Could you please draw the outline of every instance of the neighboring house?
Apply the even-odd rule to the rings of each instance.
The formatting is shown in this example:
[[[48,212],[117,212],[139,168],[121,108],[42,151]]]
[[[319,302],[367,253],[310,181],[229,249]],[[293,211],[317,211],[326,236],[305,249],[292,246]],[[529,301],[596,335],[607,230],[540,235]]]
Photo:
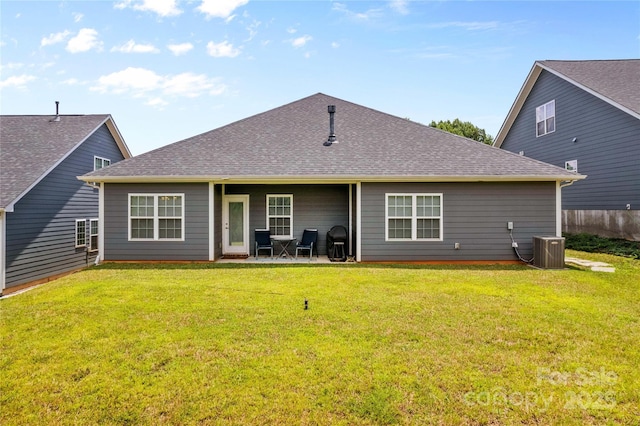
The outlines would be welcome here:
[[[640,241],[640,59],[627,60],[565,61],[541,61],[534,64],[507,117],[494,142],[494,146],[587,175],[587,179],[576,183],[563,191],[563,203],[564,231],[571,233],[585,232],[605,236]]]
[[[110,115],[82,115],[22,116],[0,115],[0,291],[11,291],[23,286],[45,281],[81,268],[94,261],[99,254],[97,244],[98,234],[98,190],[78,180],[78,176],[131,156]]]
[[[337,224],[348,229],[347,253],[359,261],[516,261],[507,223],[514,222],[513,234],[525,256],[531,256],[533,235],[559,236],[561,185],[584,176],[395,116],[321,94],[317,94],[155,150],[80,177],[85,181],[101,182],[100,251],[106,261],[213,261],[223,256],[253,255],[254,229],[266,228],[279,237],[300,239],[305,228],[319,229],[319,253],[326,253],[326,232]]]

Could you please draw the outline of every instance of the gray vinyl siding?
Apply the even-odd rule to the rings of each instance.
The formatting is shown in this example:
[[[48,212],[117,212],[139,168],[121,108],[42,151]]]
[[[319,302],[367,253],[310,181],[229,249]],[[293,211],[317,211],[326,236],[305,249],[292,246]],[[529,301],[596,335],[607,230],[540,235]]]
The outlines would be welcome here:
[[[14,207],[14,212],[6,212],[6,288],[41,280],[85,267],[95,259],[95,252],[88,257],[85,248],[75,248],[75,219],[85,219],[89,231],[89,219],[98,219],[98,191],[76,178],[94,169],[94,155],[109,159],[114,163],[123,159],[122,155],[107,128],[103,125],[23,197]]]
[[[250,249],[252,255],[255,241],[253,233],[255,229],[263,229],[267,227],[266,218],[266,194],[293,194],[293,221],[294,225],[293,236],[301,240],[304,229],[309,228],[318,229],[318,254],[326,254],[326,234],[334,225],[341,225],[348,229],[349,220],[348,216],[349,210],[348,185],[226,185],[225,194],[250,194]]]
[[[209,257],[209,188],[207,183],[178,183],[174,184],[105,184],[105,215],[104,224],[105,234],[104,243],[105,247],[104,260],[109,261],[207,261]],[[184,216],[184,241],[128,241],[128,204],[129,194],[160,194],[177,193],[184,194],[184,203],[185,207]]]
[[[516,260],[506,222],[514,222],[513,234],[523,257],[530,258],[532,254],[532,237],[538,235],[555,235],[556,229],[555,192],[555,182],[527,183],[363,183],[361,200],[362,234],[361,247],[362,261],[462,261],[485,260]],[[385,193],[442,193],[443,215],[443,241],[385,241]],[[461,250],[453,249],[456,242],[460,243]]]
[[[624,210],[629,203],[635,209],[640,207],[640,126],[639,120],[581,89],[546,71],[542,71],[504,141],[501,147],[512,152],[524,151],[525,156],[563,167],[568,160],[578,160],[578,172],[588,176],[585,180],[576,182],[563,190],[563,209],[576,210]],[[535,108],[554,99],[556,103],[556,132],[536,138]]]

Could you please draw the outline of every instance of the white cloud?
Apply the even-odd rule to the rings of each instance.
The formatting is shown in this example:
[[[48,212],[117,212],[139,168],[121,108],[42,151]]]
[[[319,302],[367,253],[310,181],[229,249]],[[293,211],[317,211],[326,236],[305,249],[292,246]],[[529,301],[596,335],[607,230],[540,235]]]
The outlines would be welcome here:
[[[165,78],[163,86],[163,92],[168,95],[176,95],[191,98],[199,97],[203,93],[207,93],[211,95],[218,95],[225,91],[225,86],[219,83],[219,79],[213,79],[201,74],[198,75],[188,72]]]
[[[81,13],[74,13],[72,14],[74,18],[74,22],[78,23],[83,19],[84,15]]]
[[[102,42],[97,39],[98,34],[96,30],[89,28],[82,28],[76,36],[70,39],[66,47],[66,50],[72,53],[86,52],[92,49],[101,50],[102,46]]]
[[[98,86],[91,89],[103,93],[115,93],[117,94],[130,92],[136,95],[150,91],[156,90],[161,84],[163,78],[152,71],[142,68],[137,68],[129,67],[124,70],[103,76],[98,79]]]
[[[471,31],[495,29],[499,27],[499,21],[473,21],[469,22],[459,21],[453,21],[451,22],[446,22],[430,24],[429,23],[428,28],[438,29],[445,28],[460,28]]]
[[[149,99],[145,104],[149,106],[156,107],[160,109],[162,109],[162,107],[167,106],[169,103],[161,98],[159,97],[154,97],[156,98]]]
[[[54,44],[62,42],[67,39],[68,36],[72,34],[71,31],[65,30],[66,31],[56,33],[52,33],[47,37],[43,37],[41,40],[41,46],[45,46]]]
[[[188,72],[175,75],[160,75],[149,69],[129,67],[121,71],[102,76],[98,80],[97,84],[91,90],[101,93],[124,94],[137,98],[147,98],[146,105],[161,107],[169,104],[161,96],[194,98],[204,94],[218,95],[226,91],[226,86],[217,78],[209,77],[203,74],[196,74]]]
[[[341,45],[337,42],[332,42],[331,45],[332,48],[339,48],[340,46]]]
[[[75,78],[70,78],[60,82],[63,84],[71,86],[84,84]]]
[[[123,0],[113,5],[117,9],[133,8],[135,10],[155,13],[162,17],[168,17],[180,15],[183,12],[177,6],[177,0],[144,0],[140,1],[134,0]]]
[[[260,21],[254,20],[252,20],[254,21],[250,24],[246,26],[246,30],[248,31],[249,35],[248,39],[245,41],[250,41],[256,36],[258,32],[258,28],[260,27],[261,23]]]
[[[364,22],[373,20],[384,16],[383,10],[379,8],[369,9],[364,12],[353,12],[347,8],[346,4],[337,2],[333,4],[332,10],[342,13],[348,18],[352,20]]]
[[[133,39],[129,41],[120,46],[114,46],[111,50],[111,52],[132,53],[159,53],[159,50],[154,46],[150,44],[136,44]]]
[[[409,13],[408,6],[408,1],[406,0],[391,0],[390,2],[390,6],[393,10],[402,15],[406,15]]]
[[[25,67],[23,63],[14,62],[16,63],[8,63],[4,65],[0,64],[0,71],[15,70]]]
[[[304,47],[308,42],[312,40],[312,37],[308,35],[305,35],[291,40],[292,47],[297,48]]]
[[[237,56],[240,54],[240,50],[233,47],[233,45],[226,41],[215,43],[211,40],[207,45],[207,51],[210,56],[217,57],[228,57],[232,58]]]
[[[248,3],[249,0],[202,0],[202,4],[195,9],[206,15],[207,18],[216,18],[231,19],[233,18],[232,14],[235,9]]]
[[[27,83],[36,79],[35,76],[23,74],[24,75],[8,77],[6,80],[0,80],[0,89],[11,87],[17,88],[21,89],[26,87]]]
[[[194,48],[193,44],[187,42],[185,43],[175,44],[171,44],[167,45],[167,47],[175,56],[179,56],[185,54]]]

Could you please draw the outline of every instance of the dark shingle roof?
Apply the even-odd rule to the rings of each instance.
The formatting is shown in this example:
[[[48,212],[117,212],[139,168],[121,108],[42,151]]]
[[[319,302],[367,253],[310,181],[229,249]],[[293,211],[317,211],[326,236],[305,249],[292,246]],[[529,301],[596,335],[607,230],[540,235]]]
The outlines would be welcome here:
[[[324,179],[397,180],[490,179],[521,180],[537,178],[549,180],[581,177],[565,170],[454,135],[414,122],[319,93],[271,110],[126,160],[84,176],[85,180],[104,181],[200,180],[217,179],[267,181],[286,180],[299,182]],[[338,142],[329,147],[323,145],[329,135],[329,122],[328,105],[336,105],[335,128]]]
[[[22,116],[0,115],[0,208],[6,208],[70,153],[75,147],[89,136],[111,116],[104,115],[61,115],[59,121],[51,121],[54,116]]]
[[[635,112],[640,114],[640,59],[632,59],[628,60],[601,60],[579,61],[566,61],[548,60],[538,62],[542,65],[565,76],[576,83],[580,84],[609,99]]]

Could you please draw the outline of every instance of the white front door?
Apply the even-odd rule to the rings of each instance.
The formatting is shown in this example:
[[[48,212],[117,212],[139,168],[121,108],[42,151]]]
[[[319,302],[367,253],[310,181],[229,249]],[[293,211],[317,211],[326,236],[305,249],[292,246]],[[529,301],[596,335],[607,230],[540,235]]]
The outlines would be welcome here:
[[[223,205],[223,254],[249,255],[249,195],[225,195]]]

